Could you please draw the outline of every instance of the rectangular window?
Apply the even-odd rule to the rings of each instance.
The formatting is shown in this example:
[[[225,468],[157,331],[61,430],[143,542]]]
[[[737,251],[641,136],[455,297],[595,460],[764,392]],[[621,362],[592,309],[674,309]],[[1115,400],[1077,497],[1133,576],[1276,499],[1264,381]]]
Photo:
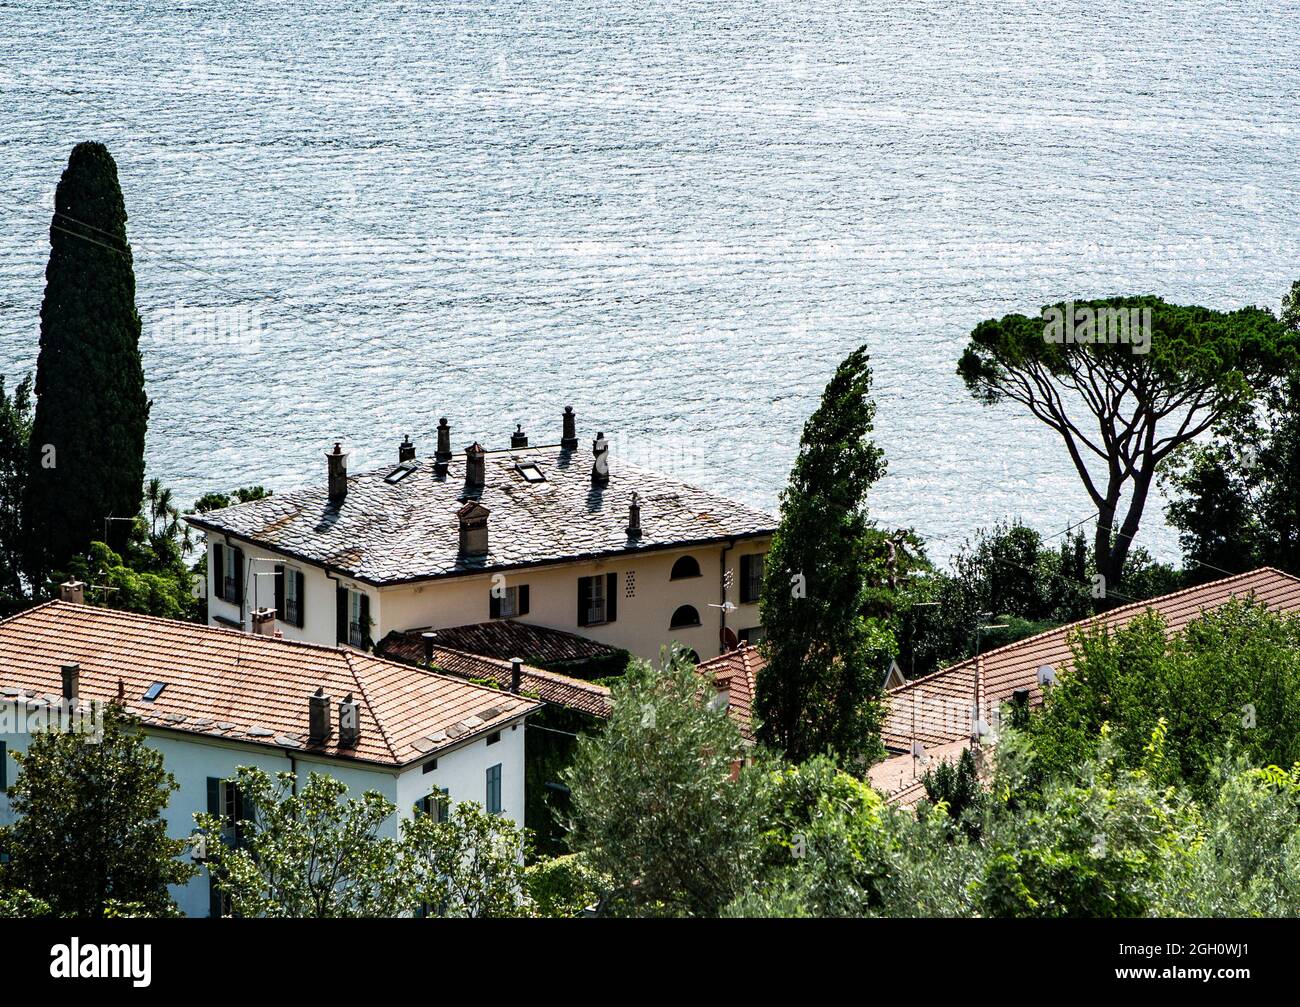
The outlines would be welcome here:
[[[497,814],[502,812],[501,790],[502,764],[497,764],[488,768],[486,772],[486,799],[485,806],[488,813]]]
[[[499,730],[488,735],[486,739],[486,745],[491,745],[497,743],[501,740],[501,733]]]
[[[336,642],[363,650],[369,645],[370,636],[369,595],[340,586],[336,590]]]
[[[760,553],[740,556],[740,602],[745,603],[753,603],[758,601],[761,594],[765,565],[765,553]]]
[[[303,584],[303,576],[300,571],[284,568],[283,575],[284,604],[283,608],[282,619],[287,624],[299,627],[304,625],[302,600]]]
[[[440,824],[449,820],[449,791],[445,788],[438,788],[416,802],[415,809],[417,813],[433,816],[435,822]]]
[[[529,608],[529,585],[518,585],[509,587],[493,587],[489,593],[489,616],[493,619],[515,618],[528,614]]]
[[[614,622],[617,614],[616,608],[617,602],[618,576],[615,572],[606,574],[578,578],[578,626],[597,625]]]

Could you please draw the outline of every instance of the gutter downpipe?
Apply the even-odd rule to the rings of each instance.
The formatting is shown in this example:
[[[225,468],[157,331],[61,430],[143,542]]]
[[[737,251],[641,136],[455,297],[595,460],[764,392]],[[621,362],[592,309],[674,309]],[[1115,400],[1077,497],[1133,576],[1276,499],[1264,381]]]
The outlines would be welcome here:
[[[720,577],[719,586],[720,590],[719,629],[718,655],[725,653],[725,637],[727,610],[725,606],[727,601],[726,592],[727,554],[736,546],[734,537],[725,544],[720,553]]]

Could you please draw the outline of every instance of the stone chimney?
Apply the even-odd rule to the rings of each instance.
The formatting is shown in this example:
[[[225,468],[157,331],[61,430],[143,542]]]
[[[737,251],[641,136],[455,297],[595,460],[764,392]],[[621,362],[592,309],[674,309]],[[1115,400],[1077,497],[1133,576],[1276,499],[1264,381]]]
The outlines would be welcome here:
[[[79,663],[61,665],[62,694],[64,699],[75,704],[79,699]]]
[[[626,530],[628,537],[640,539],[642,533],[640,515],[641,509],[639,503],[639,498],[637,493],[633,492],[629,506],[629,511],[628,524]]]
[[[602,431],[598,433],[593,443],[593,451],[594,461],[591,476],[592,486],[604,486],[609,484],[609,478],[608,459],[609,445]]]
[[[485,482],[485,451],[478,442],[474,442],[466,450],[466,471],[465,484],[467,492],[482,492]]]
[[[459,523],[459,550],[461,558],[480,558],[488,556],[488,527],[489,509],[475,501],[470,501],[458,510],[457,515]]]
[[[59,585],[60,600],[68,603],[85,604],[85,583],[74,579]]]
[[[517,694],[520,690],[522,675],[522,660],[516,657],[511,659],[511,676],[510,691]]]
[[[404,435],[404,439],[399,446],[399,463],[415,460],[416,455],[415,445],[410,439],[409,435]]]
[[[273,637],[275,632],[276,610],[270,607],[261,607],[253,610],[251,614],[252,631],[253,635]]]
[[[565,450],[576,450],[578,446],[578,440],[576,436],[576,415],[573,410],[572,406],[566,406],[562,416],[562,431],[561,448]]]
[[[517,422],[516,429],[511,436],[511,449],[527,448],[528,444],[528,439],[527,435],[522,429],[522,425]]]
[[[341,442],[336,442],[333,451],[326,454],[328,466],[328,493],[330,501],[335,502],[342,501],[347,495],[347,454],[341,450]]]
[[[309,699],[309,723],[308,744],[315,745],[321,745],[327,742],[332,733],[330,722],[330,710],[333,698],[324,693],[323,687],[319,687]]]
[[[340,702],[338,709],[339,727],[338,748],[355,749],[360,741],[359,703],[354,700],[353,694],[349,693],[344,700]]]
[[[447,418],[444,417],[440,419],[437,431],[437,446],[435,454],[435,462],[441,475],[446,473],[448,463],[452,460],[450,430]]]

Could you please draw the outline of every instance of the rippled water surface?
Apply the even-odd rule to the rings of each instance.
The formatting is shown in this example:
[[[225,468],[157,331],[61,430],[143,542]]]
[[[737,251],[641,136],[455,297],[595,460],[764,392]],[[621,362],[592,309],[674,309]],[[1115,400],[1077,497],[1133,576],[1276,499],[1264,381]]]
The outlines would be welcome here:
[[[438,415],[450,416],[456,443],[503,444],[518,421],[537,439],[557,440],[561,406],[575,404],[582,434],[611,433],[616,451],[773,509],[805,418],[836,362],[860,341],[874,354],[879,436],[890,464],[872,504],[881,520],[917,526],[942,556],[975,527],[1014,513],[1050,533],[1091,510],[1053,435],[1013,410],[978,407],[953,372],[967,333],[980,319],[1066,297],[1147,291],[1219,307],[1276,303],[1299,269],[1300,7],[1295,3],[1023,3],[657,2],[111,2],[9,1],[0,5],[0,368],[11,380],[34,365],[53,187],[75,141],[100,138],[115,153],[130,214],[152,410],[148,464],[185,498],[254,481],[281,488],[323,479],[327,442],[344,437],[358,465],[393,458],[402,433],[430,451]],[[246,319],[239,339],[202,334],[204,319]],[[1150,519],[1142,539],[1169,555],[1173,536]]]

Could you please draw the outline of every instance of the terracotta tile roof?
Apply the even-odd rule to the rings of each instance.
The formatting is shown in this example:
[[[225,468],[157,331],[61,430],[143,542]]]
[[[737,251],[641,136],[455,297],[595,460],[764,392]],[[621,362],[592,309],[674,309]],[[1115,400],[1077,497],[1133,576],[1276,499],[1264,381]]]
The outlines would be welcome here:
[[[348,477],[348,493],[342,501],[330,502],[325,484],[186,518],[195,527],[230,535],[326,567],[371,584],[387,584],[610,555],[772,533],[776,523],[772,516],[715,494],[617,460],[610,461],[608,486],[591,485],[591,454],[548,446],[487,452],[485,484],[481,491],[466,491],[464,452],[452,458],[447,476],[437,476],[432,458],[409,462],[410,474],[389,482],[396,465]],[[481,559],[460,557],[458,511],[468,498],[477,499],[489,509],[489,554]],[[634,491],[640,500],[642,533],[639,538],[627,535],[628,507]],[[545,479],[531,482],[517,468],[526,462],[535,465]]]
[[[923,765],[909,753],[888,758],[871,767],[868,773],[869,784],[894,804],[911,807],[926,797],[923,781],[925,773],[936,768],[942,763],[955,764],[970,743],[968,739],[964,739],[925,749],[929,761]]]
[[[916,680],[885,694],[886,714],[882,737],[887,748],[896,752],[909,752],[914,737],[931,749],[969,736],[971,711],[978,688],[980,710],[985,717],[1020,689],[1028,689],[1033,705],[1042,702],[1036,674],[1041,666],[1050,665],[1059,675],[1074,666],[1069,636],[1080,627],[1102,625],[1116,627],[1151,609],[1165,618],[1170,634],[1178,632],[1203,613],[1218,608],[1232,598],[1252,598],[1276,611],[1300,612],[1300,580],[1270,567],[1257,570],[1122,607],[1012,643]]]
[[[111,700],[122,681],[126,705],[149,726],[321,754],[349,760],[400,766],[481,733],[496,729],[540,707],[538,702],[354,651],[250,635],[234,631],[55,600],[0,621],[0,698],[11,698],[19,689],[29,696],[61,693],[60,665],[80,664],[80,695],[87,700]],[[325,745],[307,745],[309,697],[320,686],[332,697],[331,720],[336,731]],[[359,703],[361,737],[356,750],[337,747],[337,704],[350,692]],[[155,702],[141,700],[153,682],[167,683]]]
[[[736,721],[746,741],[754,741],[753,705],[758,671],[767,664],[757,648],[742,643],[739,647],[697,665],[698,671],[711,676],[719,692],[725,686],[728,690],[729,713]]]
[[[526,696],[534,696],[545,702],[605,719],[611,714],[610,690],[603,686],[524,664],[521,671],[520,692]],[[435,669],[460,678],[493,681],[504,690],[509,690],[512,674],[511,661],[466,652],[435,645],[432,656]],[[422,645],[414,655],[405,646],[399,651],[388,651],[388,656],[412,663],[423,662]]]
[[[510,619],[509,618],[436,630],[438,646],[477,655],[506,660],[516,657],[541,663],[577,663],[611,656],[620,653],[618,649],[572,633]],[[383,656],[417,663],[423,660],[422,628],[391,632],[376,648]]]

